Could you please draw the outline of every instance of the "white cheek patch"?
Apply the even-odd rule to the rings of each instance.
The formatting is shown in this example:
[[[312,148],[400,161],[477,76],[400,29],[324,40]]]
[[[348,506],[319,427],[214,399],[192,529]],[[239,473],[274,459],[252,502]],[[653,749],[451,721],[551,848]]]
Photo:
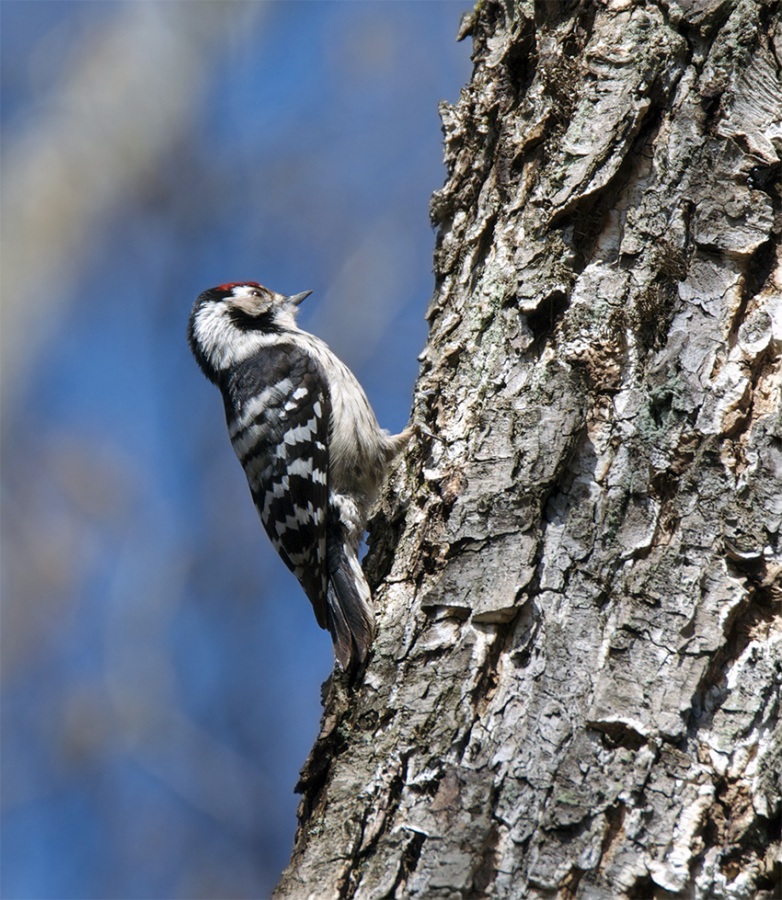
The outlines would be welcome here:
[[[232,330],[224,312],[224,307],[215,303],[211,303],[200,308],[195,317],[193,330],[198,345],[202,348],[212,364],[216,362],[215,355],[220,347],[224,344],[229,337]]]
[[[275,344],[278,339],[276,335],[252,331],[244,332],[231,321],[229,309],[226,304],[213,302],[203,306],[196,314],[193,325],[193,331],[196,342],[202,350],[213,368],[218,371],[224,370],[250,357],[264,347]]]

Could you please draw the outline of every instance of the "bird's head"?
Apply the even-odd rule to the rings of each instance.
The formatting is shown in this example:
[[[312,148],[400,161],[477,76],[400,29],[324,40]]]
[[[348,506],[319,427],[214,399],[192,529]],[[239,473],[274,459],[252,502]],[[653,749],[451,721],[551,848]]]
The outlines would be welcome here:
[[[217,286],[201,293],[194,303],[188,326],[188,342],[201,369],[211,381],[216,382],[220,373],[257,352],[271,337],[285,332],[298,330],[295,319],[298,306],[312,291],[287,296],[277,293],[255,282],[236,282]]]

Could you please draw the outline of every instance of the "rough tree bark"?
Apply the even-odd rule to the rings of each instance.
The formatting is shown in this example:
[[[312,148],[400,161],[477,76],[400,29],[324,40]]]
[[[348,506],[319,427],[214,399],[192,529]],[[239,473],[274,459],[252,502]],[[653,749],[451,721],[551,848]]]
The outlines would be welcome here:
[[[302,772],[300,824],[292,859],[276,892],[278,899],[314,897],[770,897],[780,882],[780,775],[779,684],[782,679],[782,486],[780,197],[782,4],[765,0],[681,0],[541,3],[484,0],[461,26],[474,40],[475,74],[456,105],[442,107],[448,179],[431,204],[439,232],[435,258],[436,286],[414,415],[437,436],[420,440],[397,471],[375,524],[368,568],[378,584],[379,632],[367,670],[352,682],[336,675],[327,686],[321,734]]]

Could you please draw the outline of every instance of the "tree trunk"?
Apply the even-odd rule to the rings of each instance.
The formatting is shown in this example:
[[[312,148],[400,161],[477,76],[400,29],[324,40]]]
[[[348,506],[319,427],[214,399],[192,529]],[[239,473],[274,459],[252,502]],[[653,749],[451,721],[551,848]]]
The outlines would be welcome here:
[[[300,823],[293,855],[275,895],[281,898],[736,897],[771,896],[780,879],[780,775],[779,684],[782,679],[782,486],[780,192],[782,26],[779,1],[697,0],[517,3],[484,0],[461,27],[474,38],[475,74],[456,105],[442,107],[449,178],[431,206],[439,231],[435,260],[437,283],[413,418],[428,428],[398,469],[374,523],[368,569],[376,584],[379,630],[367,670],[352,681],[336,674],[327,685],[321,733],[302,773]]]

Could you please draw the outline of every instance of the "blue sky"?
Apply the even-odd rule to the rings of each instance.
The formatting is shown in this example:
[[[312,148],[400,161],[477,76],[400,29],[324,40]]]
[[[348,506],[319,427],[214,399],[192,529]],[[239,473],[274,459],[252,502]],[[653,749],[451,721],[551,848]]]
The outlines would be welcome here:
[[[438,101],[454,102],[470,74],[469,43],[455,43],[462,2],[148,3],[2,0],[3,277],[2,568],[2,896],[18,898],[265,896],[287,860],[295,827],[296,777],[318,730],[321,684],[331,671],[332,651],[301,590],[268,545],[225,433],[220,398],[191,360],[183,335],[192,300],[206,286],[252,278],[284,292],[314,291],[302,309],[301,323],[325,338],[359,375],[384,426],[398,431],[407,421],[433,284],[428,199],[444,180]]]

